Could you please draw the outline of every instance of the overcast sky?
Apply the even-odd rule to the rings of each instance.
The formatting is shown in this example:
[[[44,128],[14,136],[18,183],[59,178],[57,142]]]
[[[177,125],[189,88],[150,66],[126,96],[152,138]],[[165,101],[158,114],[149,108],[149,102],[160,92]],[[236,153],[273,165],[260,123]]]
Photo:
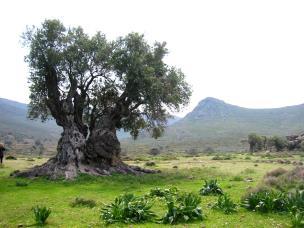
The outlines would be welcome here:
[[[263,0],[248,1],[244,0],[236,1],[223,0],[201,1],[187,0],[183,1],[155,0],[147,1],[143,0],[99,1],[88,0],[84,1],[54,0],[47,1],[39,0],[16,1],[12,0],[1,0],[0,5],[0,26],[1,30],[0,43],[0,97],[27,103],[29,94],[27,80],[28,72],[27,67],[23,60],[27,50],[22,48],[20,37],[27,25],[39,25],[45,18],[54,18],[59,19],[67,26],[82,26],[88,33],[93,34],[99,30],[106,34],[109,39],[114,39],[119,36],[132,32],[144,33],[149,42],[160,41],[166,41],[170,52],[167,59],[167,63],[181,68],[187,77],[187,81],[192,85],[194,91],[191,100],[191,105],[178,115],[183,115],[194,108],[199,101],[206,97],[215,97],[237,105],[252,108],[264,108],[279,107],[304,103],[304,1],[283,1],[275,0],[271,1]]]

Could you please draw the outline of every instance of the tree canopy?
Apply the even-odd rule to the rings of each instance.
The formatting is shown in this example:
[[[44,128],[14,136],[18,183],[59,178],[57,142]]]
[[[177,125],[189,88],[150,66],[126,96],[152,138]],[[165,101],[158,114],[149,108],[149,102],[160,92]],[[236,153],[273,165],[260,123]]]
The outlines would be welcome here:
[[[58,125],[65,127],[72,123],[76,124],[80,131],[86,136],[88,128],[92,130],[99,127],[106,127],[112,129],[123,129],[130,132],[132,136],[136,137],[141,129],[148,129],[154,137],[160,136],[164,129],[170,111],[179,111],[183,106],[188,104],[191,93],[191,88],[185,80],[185,76],[181,70],[166,64],[163,59],[168,53],[165,43],[155,42],[152,46],[145,40],[144,36],[137,33],[132,33],[113,41],[108,41],[105,35],[98,31],[93,37],[85,33],[81,27],[66,28],[59,20],[45,20],[41,27],[33,27],[24,32],[24,40],[30,51],[26,58],[30,68],[29,82],[30,86],[30,94],[29,117],[45,120],[51,117],[55,119]]]

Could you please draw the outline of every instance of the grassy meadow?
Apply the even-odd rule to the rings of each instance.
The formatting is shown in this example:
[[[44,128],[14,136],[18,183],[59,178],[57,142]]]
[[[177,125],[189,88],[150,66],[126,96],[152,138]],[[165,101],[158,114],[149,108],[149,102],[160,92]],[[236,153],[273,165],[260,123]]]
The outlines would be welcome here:
[[[81,175],[74,181],[36,179],[32,180],[12,177],[8,175],[15,170],[21,170],[45,162],[47,158],[37,159],[19,158],[15,160],[5,160],[0,169],[0,227],[21,227],[34,226],[35,222],[33,216],[32,207],[39,205],[50,207],[52,211],[45,227],[107,227],[100,218],[100,209],[103,205],[111,202],[119,195],[125,193],[133,193],[137,195],[143,195],[149,193],[150,189],[157,187],[165,188],[176,187],[183,191],[198,193],[203,185],[205,179],[217,179],[224,192],[228,193],[236,203],[240,203],[241,198],[249,188],[257,186],[267,172],[277,168],[282,167],[288,170],[294,168],[292,164],[281,164],[277,162],[278,158],[274,156],[270,157],[262,154],[251,155],[245,154],[231,154],[227,160],[214,160],[214,154],[209,156],[187,157],[175,156],[168,157],[140,158],[128,159],[127,163],[144,167],[147,160],[154,161],[156,165],[148,168],[159,169],[162,173],[137,176],[125,175],[119,175],[96,177]],[[291,227],[290,216],[286,213],[269,213],[263,214],[249,211],[238,206],[237,213],[227,215],[220,211],[215,210],[210,208],[217,200],[217,196],[201,196],[201,205],[205,219],[200,222],[189,223],[174,225],[167,225],[154,223],[134,224],[130,225],[118,224],[109,225],[108,227],[235,227]],[[83,207],[71,207],[71,202],[77,197],[95,200],[97,205],[93,208]],[[151,210],[156,212],[158,219],[164,215],[167,206],[160,200],[156,199]],[[287,158],[290,162],[303,160],[298,154]],[[23,187],[21,183],[27,183]]]

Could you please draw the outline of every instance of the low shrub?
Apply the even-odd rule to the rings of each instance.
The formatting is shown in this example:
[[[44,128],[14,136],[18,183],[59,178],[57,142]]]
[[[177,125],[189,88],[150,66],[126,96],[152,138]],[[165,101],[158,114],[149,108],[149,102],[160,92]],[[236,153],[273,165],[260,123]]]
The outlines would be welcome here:
[[[152,205],[147,198],[141,197],[137,197],[132,194],[125,194],[116,198],[113,203],[104,206],[101,210],[101,217],[106,224],[110,224],[120,222],[128,224],[131,223],[140,223],[146,221],[151,221],[154,219],[155,215],[151,210]]]
[[[156,164],[156,163],[152,161],[149,161],[144,164],[147,166],[155,166]]]
[[[15,156],[9,155],[4,158],[7,160],[17,160],[17,158]]]
[[[230,180],[233,181],[243,181],[244,179],[244,178],[238,175],[236,176],[235,176]]]
[[[153,197],[162,197],[166,198],[176,196],[178,194],[179,190],[175,187],[170,188],[166,189],[162,189],[157,187],[158,188],[151,189],[149,195]]]
[[[220,210],[224,212],[226,214],[230,214],[236,212],[237,204],[235,204],[229,196],[230,195],[224,194],[222,195],[220,195],[217,202],[211,207],[214,209]]]
[[[225,155],[223,156],[217,155],[213,157],[210,159],[215,160],[230,160],[233,158],[229,155]]]
[[[221,188],[218,184],[216,179],[212,180],[208,180],[210,181],[205,180],[205,183],[203,187],[200,191],[200,194],[203,195],[221,195],[223,194],[223,190]]]
[[[96,202],[93,200],[89,199],[79,198],[78,197],[72,202],[70,203],[71,207],[79,207],[79,206],[92,208],[96,206]]]
[[[23,187],[28,186],[28,183],[23,181],[16,181],[16,186],[19,187]]]
[[[278,177],[286,173],[288,171],[282,168],[278,168],[276,169],[271,171],[267,173],[266,173],[265,177]]]
[[[51,213],[51,209],[44,206],[43,207],[39,206],[36,206],[32,208],[32,209],[34,213],[34,217],[37,224],[38,225],[45,225],[46,223],[47,218],[48,218]]]
[[[161,219],[162,223],[167,224],[174,224],[188,222],[199,220],[203,220],[203,216],[201,207],[199,206],[201,202],[201,198],[197,195],[193,193],[184,193],[177,197],[167,201],[167,211],[163,218]]]
[[[259,190],[261,191],[252,192],[245,196],[242,201],[241,206],[249,210],[256,211],[264,213],[271,212],[278,212],[287,211],[288,209],[288,205],[285,194],[280,192],[276,192],[272,190]]]

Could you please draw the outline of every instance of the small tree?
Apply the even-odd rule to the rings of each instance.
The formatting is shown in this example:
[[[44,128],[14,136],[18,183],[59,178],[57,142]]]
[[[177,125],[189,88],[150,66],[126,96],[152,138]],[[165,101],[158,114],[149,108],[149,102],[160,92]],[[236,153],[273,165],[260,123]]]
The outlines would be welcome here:
[[[272,138],[273,144],[277,152],[278,151],[282,151],[286,148],[288,144],[286,139],[285,139],[281,137],[275,136],[273,137]]]
[[[262,137],[257,135],[258,134],[252,133],[248,135],[248,141],[250,148],[249,147],[250,152],[254,152],[262,150],[263,148],[264,141]]]

